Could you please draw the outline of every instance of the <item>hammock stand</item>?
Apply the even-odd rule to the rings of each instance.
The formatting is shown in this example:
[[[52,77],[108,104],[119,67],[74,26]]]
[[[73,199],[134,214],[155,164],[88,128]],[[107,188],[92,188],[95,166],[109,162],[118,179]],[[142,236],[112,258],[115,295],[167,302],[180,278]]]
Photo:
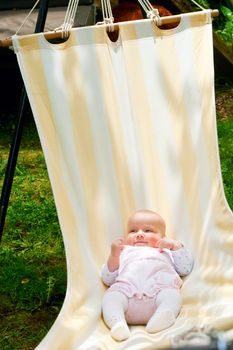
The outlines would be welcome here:
[[[25,120],[26,110],[28,103],[27,94],[24,86],[23,86],[18,110],[16,127],[14,136],[11,144],[9,156],[6,170],[2,189],[0,201],[0,243],[2,237],[7,209],[9,201],[14,175],[19,150],[21,141],[24,124]],[[41,0],[36,24],[35,29],[35,33],[43,32],[48,10],[49,0]]]

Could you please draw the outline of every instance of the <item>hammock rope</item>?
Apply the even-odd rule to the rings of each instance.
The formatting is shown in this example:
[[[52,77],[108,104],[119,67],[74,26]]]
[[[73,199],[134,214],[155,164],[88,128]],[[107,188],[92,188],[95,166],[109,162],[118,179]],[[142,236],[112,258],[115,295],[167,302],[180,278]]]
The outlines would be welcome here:
[[[158,9],[154,8],[151,3],[147,0],[138,0],[138,1],[145,12],[147,16],[147,18],[149,18],[154,21],[159,27],[161,24],[161,18],[160,18]]]
[[[66,13],[63,24],[59,27],[54,29],[56,30],[54,31],[61,31],[62,35],[62,38],[66,38],[69,36],[69,32],[73,26],[74,25],[74,21],[76,14],[79,2],[79,0],[69,0],[69,1]]]
[[[67,8],[67,12],[63,23],[60,27],[56,28],[52,31],[44,33],[45,39],[49,40],[61,38],[68,37],[70,29],[74,26],[74,19],[77,11],[78,5],[79,0],[70,0]],[[165,24],[177,23],[181,20],[181,15],[176,15],[160,17],[158,10],[154,8],[148,0],[138,0],[142,7],[146,13],[148,18],[154,21],[157,26],[161,26]],[[102,4],[101,3],[102,8],[104,21],[96,23],[96,25],[107,25],[107,28],[113,31],[115,26],[114,22],[114,18],[112,13],[111,4],[109,0],[101,0]],[[12,47],[12,39],[13,38],[9,37],[4,39],[0,39],[0,47]],[[40,0],[37,0],[32,8],[15,34],[17,35],[28,19]],[[215,9],[211,11],[211,16],[215,17],[219,16],[219,10]],[[202,10],[206,10],[198,4],[195,5],[199,6]],[[193,2],[196,0],[192,0]]]
[[[75,16],[76,16],[79,0],[69,0],[63,24],[53,30],[56,32],[61,30],[61,37],[66,38],[69,36],[69,32],[74,25]],[[103,22],[99,22],[96,24],[103,24],[107,25],[110,31],[114,31],[114,25],[113,27],[114,19],[110,0],[101,0],[101,5],[103,17]],[[158,9],[154,8],[151,3],[147,0],[138,0],[142,8],[145,12],[148,18],[154,21],[158,26],[162,25],[161,17],[160,17]],[[23,27],[38,4],[39,4],[40,0],[37,0],[28,14],[25,18],[20,26],[16,32],[15,35],[19,34],[20,31]],[[191,0],[194,4],[202,10],[206,9],[194,0]]]
[[[60,26],[54,29],[55,33],[57,31],[61,31],[62,35],[61,33],[62,38],[67,38],[69,34],[70,29],[73,27],[76,14],[79,2],[79,0],[69,0],[69,1],[63,24]],[[32,13],[35,9],[38,4],[39,4],[40,0],[36,0],[35,4],[33,6],[27,15],[18,29],[15,33],[15,35],[18,35],[20,31],[28,20]]]
[[[108,25],[110,30],[112,31],[114,30],[114,26],[113,25],[114,19],[112,11],[111,4],[110,0],[101,0],[101,4],[103,17],[103,22],[99,22],[96,24],[106,24]],[[154,21],[155,21],[158,26],[161,25],[161,18],[160,18],[158,9],[154,8],[151,3],[147,0],[138,0],[142,8],[145,12],[148,18]]]
[[[15,34],[16,35],[18,35],[20,31],[23,27],[27,21],[34,10],[38,4],[39,4],[40,0],[37,0],[30,11],[29,11],[28,15],[27,15],[18,29]]]
[[[103,18],[103,22],[98,22],[98,24],[105,24],[107,25],[109,30],[112,31],[114,31],[114,27],[113,25],[114,19],[112,11],[111,4],[109,0],[101,0],[101,5]]]
[[[198,7],[202,10],[205,10],[205,8],[199,4],[199,3],[194,0],[191,0],[191,2],[192,2]]]

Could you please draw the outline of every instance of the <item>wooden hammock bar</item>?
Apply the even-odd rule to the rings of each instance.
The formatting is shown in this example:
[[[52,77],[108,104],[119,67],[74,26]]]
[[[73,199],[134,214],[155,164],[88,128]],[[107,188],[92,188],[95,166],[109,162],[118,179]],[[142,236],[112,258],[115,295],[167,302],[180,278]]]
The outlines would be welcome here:
[[[160,17],[160,26],[164,25],[165,24],[169,24],[173,23],[173,24],[177,23],[178,24],[180,20],[181,16],[182,15],[174,15],[170,16]],[[55,31],[51,32],[45,32],[44,35],[45,37],[48,41],[54,39],[61,39],[63,36],[63,32],[61,31]],[[0,40],[0,47],[11,47],[12,45],[12,38],[10,37],[3,39]],[[212,10],[211,15],[212,17],[216,17],[219,15],[219,11],[217,9],[213,9],[215,10]],[[117,28],[117,24],[118,23],[114,24]]]

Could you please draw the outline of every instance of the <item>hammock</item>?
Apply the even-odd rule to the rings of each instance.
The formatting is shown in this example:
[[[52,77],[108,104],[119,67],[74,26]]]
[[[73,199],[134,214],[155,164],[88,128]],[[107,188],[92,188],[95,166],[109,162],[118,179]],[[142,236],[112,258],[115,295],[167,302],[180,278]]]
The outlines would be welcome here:
[[[110,41],[106,29],[106,25],[72,29],[66,42],[55,45],[46,41],[43,34],[18,37],[13,37],[13,43],[32,108],[45,156],[65,245],[68,280],[66,297],[59,315],[48,334],[38,346],[37,350],[68,349],[91,350],[98,349],[155,349],[169,347],[173,338],[195,326],[209,326],[232,337],[233,319],[233,217],[224,196],[219,159],[216,130],[211,16],[209,10],[181,15],[181,22],[175,29],[160,30],[151,19],[119,23],[119,36],[116,42]],[[157,211],[164,217],[167,224],[167,234],[181,241],[192,251],[195,258],[194,270],[185,280],[182,288],[183,306],[175,325],[154,335],[147,334],[143,326],[131,326],[131,336],[126,342],[114,342],[101,317],[101,301],[105,289],[99,277],[99,272],[108,255],[111,241],[123,233],[127,218],[135,209],[146,208]]]

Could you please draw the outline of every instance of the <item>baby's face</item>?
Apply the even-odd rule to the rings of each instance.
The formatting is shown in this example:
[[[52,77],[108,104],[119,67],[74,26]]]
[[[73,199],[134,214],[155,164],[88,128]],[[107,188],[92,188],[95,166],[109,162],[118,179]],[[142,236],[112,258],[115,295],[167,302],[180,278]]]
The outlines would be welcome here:
[[[150,212],[138,212],[130,218],[128,222],[127,231],[126,244],[134,246],[142,246],[157,247],[157,243],[165,234],[165,225],[162,219],[156,213]]]

